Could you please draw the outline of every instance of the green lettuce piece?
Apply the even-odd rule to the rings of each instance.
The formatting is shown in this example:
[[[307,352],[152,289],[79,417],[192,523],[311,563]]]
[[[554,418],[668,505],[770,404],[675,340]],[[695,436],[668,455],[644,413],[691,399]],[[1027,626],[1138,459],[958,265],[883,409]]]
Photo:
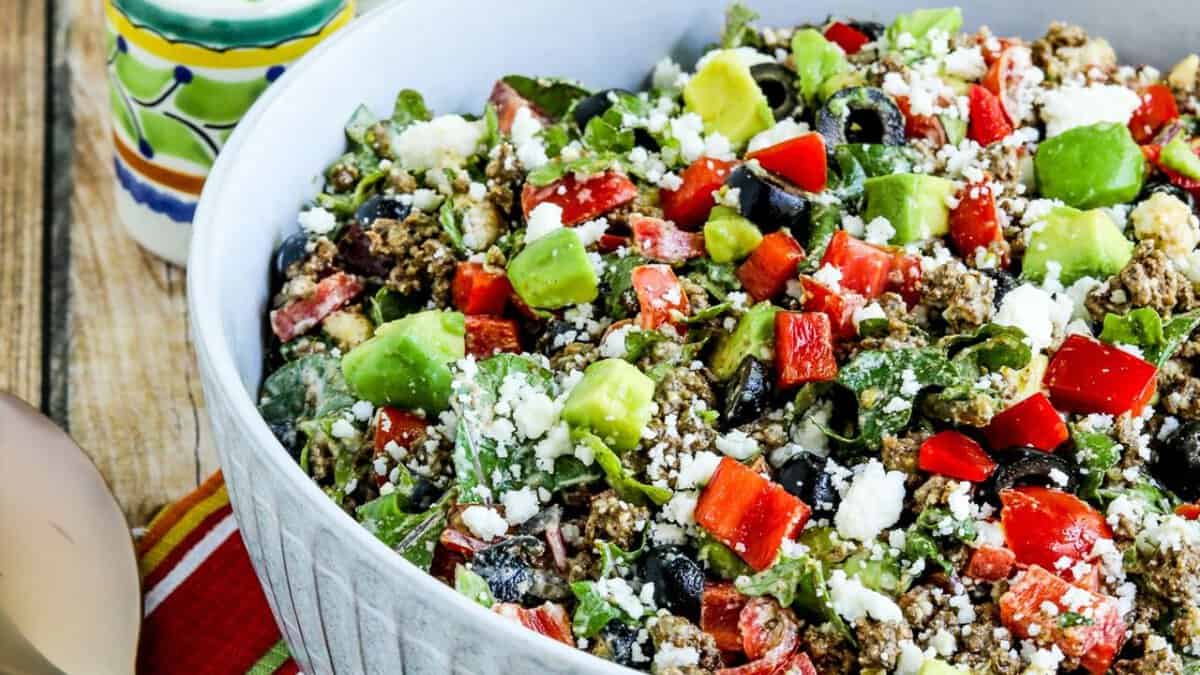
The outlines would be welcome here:
[[[643,540],[637,549],[626,551],[615,543],[601,540],[594,543],[595,550],[601,555],[601,567],[600,578],[606,578],[612,576],[621,576],[621,569],[632,569],[634,564],[646,550],[646,535],[648,528],[643,531]]]
[[[296,422],[328,416],[352,407],[357,400],[350,392],[342,373],[340,360],[327,354],[311,354],[286,364],[266,378],[262,387],[259,410],[265,421],[272,425],[291,425]]]
[[[750,24],[760,18],[757,13],[739,2],[735,2],[726,9],[725,20],[720,42],[720,48],[727,49],[746,46],[757,47],[762,45],[762,40],[758,33]]]
[[[495,599],[487,582],[483,577],[463,565],[459,564],[455,569],[455,589],[461,594],[484,607],[489,608],[495,603]]]
[[[611,153],[600,153],[586,156],[570,161],[555,159],[529,173],[526,178],[526,182],[536,187],[542,187],[553,183],[569,173],[576,173],[588,175],[598,174],[610,168],[618,159],[616,155]]]
[[[379,122],[378,117],[368,108],[364,105],[359,105],[345,125],[344,129],[348,140],[354,145],[364,145],[366,141],[367,130],[374,125]]]
[[[451,489],[426,511],[418,513],[406,513],[402,507],[404,498],[397,491],[370,501],[357,508],[357,519],[367,530],[410,562],[428,572],[432,562],[434,546],[446,526],[448,509],[453,502],[455,490]]]
[[[834,149],[834,158],[836,171],[829,190],[840,199],[857,210],[861,210],[865,189],[865,181],[870,178],[898,173],[910,173],[916,158],[914,151],[907,146],[891,146],[880,144],[841,144]]]
[[[1095,501],[1100,499],[1099,489],[1104,485],[1106,472],[1116,466],[1121,457],[1121,446],[1115,440],[1105,433],[1084,430],[1072,425],[1071,436],[1075,450],[1075,461],[1086,471],[1080,471],[1078,494],[1082,498]]]
[[[754,573],[753,569],[738,556],[731,548],[705,533],[698,548],[698,560],[717,576],[728,580],[732,580],[744,576],[748,576]]]
[[[402,89],[397,95],[393,109],[392,120],[394,130],[399,131],[416,122],[430,120],[432,115],[426,106],[422,95],[417,91],[410,89]]]
[[[617,620],[635,626],[639,617],[632,617],[622,609],[607,601],[597,590],[593,581],[579,581],[571,584],[570,587],[577,600],[577,605],[572,620],[573,633],[577,637],[592,638],[612,621]]]
[[[979,369],[994,372],[1003,367],[1019,370],[1027,366],[1032,357],[1032,349],[1025,341],[1026,335],[1020,328],[995,324],[986,324],[973,333],[949,337],[943,340],[943,345],[953,360],[969,363]]]
[[[799,268],[800,273],[812,273],[817,271],[829,243],[838,230],[840,230],[843,217],[843,209],[837,204],[818,203],[813,205],[810,217],[810,227],[804,245],[804,250],[808,252],[805,258],[801,262]]]
[[[1124,315],[1110,314],[1105,315],[1100,340],[1112,344],[1120,343],[1135,346],[1142,350],[1145,360],[1161,367],[1187,340],[1200,323],[1200,309],[1176,316],[1164,323],[1158,313],[1153,308],[1137,308]]]
[[[844,53],[839,47],[828,40],[817,30],[807,28],[798,31],[794,34],[791,43],[792,54],[798,76],[800,92],[806,104],[811,105],[815,102],[821,89],[822,84],[831,78],[847,70],[849,66]]]
[[[579,430],[574,435],[576,442],[586,445],[593,453],[595,461],[604,472],[606,480],[620,498],[635,504],[644,504],[648,501],[660,506],[670,500],[673,494],[670,489],[640,482],[631,476],[621,463],[620,458],[598,437],[590,432]]]
[[[360,177],[353,192],[342,194],[319,193],[315,198],[318,205],[340,216],[349,217],[366,201],[375,185],[385,178],[388,172],[381,169],[376,169]],[[340,227],[327,236],[335,239],[340,231]]]
[[[581,99],[591,94],[589,90],[576,83],[559,78],[546,77],[532,78],[516,74],[506,76],[501,79],[523,97],[549,116],[555,119],[562,117]]]
[[[816,620],[830,623],[837,633],[853,643],[853,635],[839,614],[833,608],[822,562],[808,555],[793,558],[783,554],[772,566],[751,576],[738,577],[734,586],[743,594],[756,597],[770,595],[786,607],[793,607]]]
[[[915,400],[920,391],[933,387],[948,387],[964,384],[968,376],[939,349],[935,347],[862,351],[839,371],[836,382],[856,395],[858,403],[858,436],[841,440],[859,447],[877,448],[884,434],[894,434],[904,428],[911,419]],[[906,386],[905,373],[910,373],[916,385],[916,393]]]
[[[886,594],[895,596],[907,590],[914,580],[903,571],[900,559],[896,556],[886,555],[876,559],[870,551],[863,551],[853,555],[840,565],[848,577],[857,577],[864,587]]]
[[[628,333],[625,338],[626,353],[624,358],[631,363],[635,363],[653,349],[655,345],[671,339],[659,330],[633,330]]]
[[[688,263],[685,274],[689,279],[702,287],[721,303],[725,301],[729,293],[741,290],[742,285],[736,274],[736,266],[731,263],[717,263],[708,258],[699,258]]]
[[[649,260],[637,255],[628,255],[622,258],[612,254],[604,257],[604,272],[600,280],[601,298],[606,314],[615,320],[630,318],[641,310],[632,282],[632,270],[640,265],[647,264]]]
[[[920,9],[897,16],[885,33],[889,48],[894,51],[912,52],[919,56],[928,56],[932,54],[931,32],[937,31],[945,34],[948,38],[953,39],[962,27],[963,19],[961,8]],[[909,34],[914,39],[911,46],[901,47],[901,35]]]

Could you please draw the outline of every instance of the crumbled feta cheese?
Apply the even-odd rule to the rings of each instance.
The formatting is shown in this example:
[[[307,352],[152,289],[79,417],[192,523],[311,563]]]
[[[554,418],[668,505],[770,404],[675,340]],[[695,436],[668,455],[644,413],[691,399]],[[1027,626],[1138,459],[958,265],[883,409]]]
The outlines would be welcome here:
[[[835,516],[835,524],[841,537],[863,541],[872,541],[883,531],[898,522],[902,510],[905,493],[905,474],[897,471],[886,471],[878,460],[872,459],[861,467],[843,498]]]
[[[865,238],[868,243],[880,245],[887,245],[896,234],[896,230],[886,218],[881,216],[874,219],[865,226]]]
[[[813,274],[813,279],[832,290],[836,292],[840,290],[840,282],[842,278],[842,274],[841,270],[828,263],[826,263]]]
[[[699,665],[700,654],[695,647],[680,647],[670,642],[666,642],[659,646],[654,656],[652,670],[657,673],[670,669],[686,669]]]
[[[368,401],[360,400],[351,407],[351,413],[357,421],[364,422],[368,421],[374,413],[374,406]]]
[[[829,581],[830,598],[833,609],[846,619],[853,622],[860,618],[869,617],[877,621],[894,622],[904,622],[903,615],[899,607],[887,596],[864,587],[857,577],[848,577],[843,569],[835,569],[830,576]]]
[[[1103,122],[1117,123],[1127,125],[1133,112],[1142,104],[1137,93],[1121,85],[1094,84],[1082,87],[1077,84],[1066,84],[1059,88],[1045,90],[1042,95],[1041,115],[1046,124],[1047,137],[1053,137],[1073,128]]]
[[[645,608],[638,596],[624,579],[618,578],[599,579],[594,584],[594,588],[597,593],[606,600],[614,604],[631,617],[640,618],[645,612]]]
[[[502,495],[501,502],[505,508],[505,518],[508,523],[513,526],[522,524],[538,513],[539,507],[537,495],[531,488],[525,487],[520,489],[507,492]]]
[[[343,418],[339,418],[331,425],[331,433],[334,438],[345,440],[355,437],[358,433],[354,426],[350,422]]]
[[[856,329],[862,321],[874,319],[887,319],[886,314],[878,302],[873,301],[864,307],[856,308],[852,316],[852,320]]]
[[[415,122],[401,132],[395,140],[394,151],[402,167],[409,170],[425,170],[456,165],[476,152],[485,132],[484,121],[469,122],[460,115],[442,115],[431,120]]]
[[[671,90],[681,89],[687,82],[687,76],[683,71],[680,65],[668,57],[665,57],[656,64],[652,75],[651,84],[654,89]]]
[[[676,487],[681,490],[700,487],[708,482],[721,460],[721,456],[709,451],[700,451],[691,456],[683,454],[680,458],[680,464],[676,481]]]
[[[942,61],[946,74],[968,81],[981,79],[987,73],[987,66],[980,46],[975,45],[970,47],[961,47],[948,54]]]
[[[325,235],[332,231],[336,226],[336,218],[332,213],[321,207],[313,207],[300,213],[298,217],[298,221],[302,229],[306,232],[313,235]]]
[[[551,233],[563,227],[562,219],[563,209],[555,203],[543,202],[535,207],[529,214],[525,238],[527,244]]]
[[[740,461],[748,459],[759,453],[759,446],[757,441],[741,430],[734,430],[716,438],[715,445],[721,452]]]
[[[1006,294],[993,320],[998,325],[1014,326],[1022,330],[1036,350],[1044,350],[1053,343],[1056,327],[1061,331],[1069,320],[1073,310],[1069,298],[1061,298],[1057,300],[1049,293],[1031,284],[1026,283]]]
[[[796,121],[790,117],[781,120],[771,127],[753,136],[748,143],[747,152],[752,152],[775,145],[802,135],[809,131],[807,124]]]
[[[462,513],[462,519],[464,523],[477,538],[486,541],[490,541],[506,533],[508,529],[508,524],[504,518],[500,516],[495,509],[478,505],[473,505],[466,508]]]

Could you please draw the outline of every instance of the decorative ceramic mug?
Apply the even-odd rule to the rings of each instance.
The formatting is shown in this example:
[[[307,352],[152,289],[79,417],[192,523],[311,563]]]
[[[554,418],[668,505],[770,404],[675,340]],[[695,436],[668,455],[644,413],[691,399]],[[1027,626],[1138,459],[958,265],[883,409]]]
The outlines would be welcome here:
[[[245,112],[266,87],[283,73],[286,67],[326,37],[346,25],[354,14],[355,0],[104,0],[108,22],[107,57],[113,127],[116,203],[119,216],[133,237],[147,250],[174,263],[185,265],[195,208],[206,177],[219,150]]]

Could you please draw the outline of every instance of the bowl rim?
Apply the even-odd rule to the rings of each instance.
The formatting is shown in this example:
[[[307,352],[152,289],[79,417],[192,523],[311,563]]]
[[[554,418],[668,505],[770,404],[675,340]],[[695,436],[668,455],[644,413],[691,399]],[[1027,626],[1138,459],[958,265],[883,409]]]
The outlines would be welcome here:
[[[292,66],[259,97],[226,142],[206,180],[194,218],[187,269],[187,301],[193,342],[202,371],[202,379],[216,388],[240,431],[246,432],[246,442],[265,464],[293,486],[300,499],[315,507],[316,518],[348,534],[353,544],[384,569],[417,584],[431,599],[467,613],[468,617],[517,642],[521,650],[538,650],[578,672],[635,672],[543,635],[504,618],[473,601],[394,552],[333,503],[300,468],[270,430],[244,386],[228,343],[218,293],[201,293],[199,289],[217,288],[224,260],[217,254],[231,233],[217,221],[226,185],[239,156],[263,120],[274,114],[275,102],[294,87],[303,86],[308,70],[328,52],[347,48],[357,35],[404,12],[415,4],[402,0],[391,0],[387,5],[374,10],[316,46]],[[439,4],[444,12],[449,4],[465,5],[464,0],[451,0]]]

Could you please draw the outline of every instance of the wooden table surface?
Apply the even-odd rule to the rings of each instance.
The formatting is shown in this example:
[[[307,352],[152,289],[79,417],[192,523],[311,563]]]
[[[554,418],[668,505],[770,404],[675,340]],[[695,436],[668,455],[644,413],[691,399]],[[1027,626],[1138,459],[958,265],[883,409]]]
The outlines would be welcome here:
[[[144,525],[161,506],[184,495],[218,467],[187,325],[185,271],[144,252],[126,234],[115,213],[108,99],[103,50],[104,26],[102,3],[95,0],[0,0],[0,25],[9,27],[0,45],[0,387],[39,407],[71,434],[104,474],[133,526]]]

